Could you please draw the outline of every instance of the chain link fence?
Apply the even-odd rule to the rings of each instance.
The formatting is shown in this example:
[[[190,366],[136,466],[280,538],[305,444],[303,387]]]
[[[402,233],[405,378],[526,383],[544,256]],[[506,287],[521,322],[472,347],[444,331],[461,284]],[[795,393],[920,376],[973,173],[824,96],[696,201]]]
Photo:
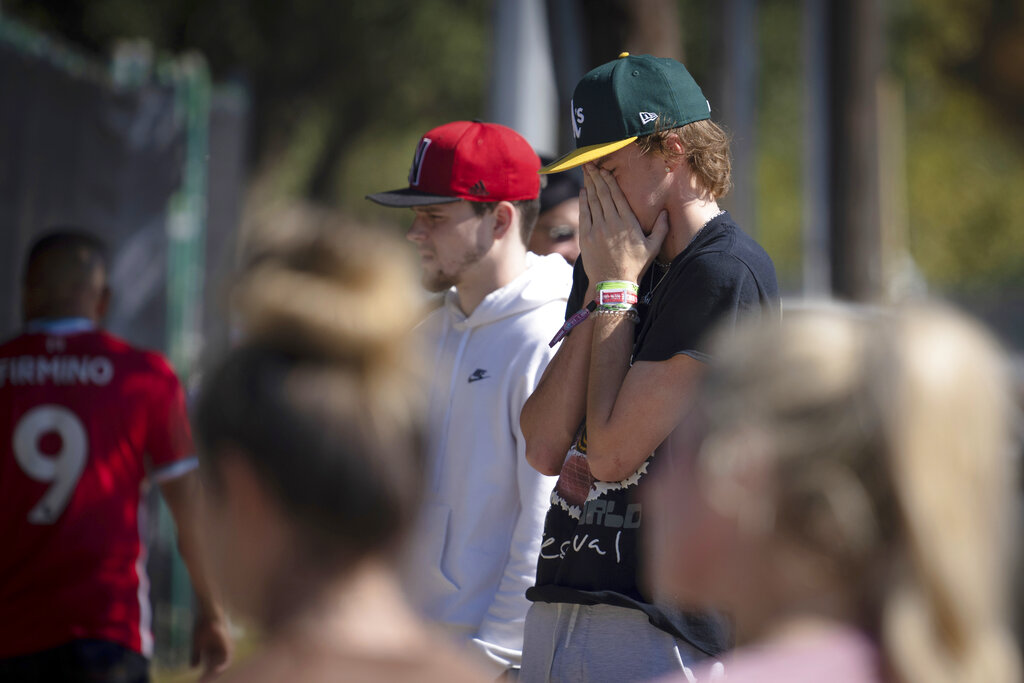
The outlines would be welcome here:
[[[136,345],[160,350],[169,357],[186,387],[191,383],[204,345],[224,343],[228,327],[220,311],[204,311],[203,305],[233,267],[235,234],[243,191],[248,97],[240,86],[215,88],[201,54],[154,58],[152,47],[138,40],[119,44],[107,64],[0,14],[0,332],[6,339],[20,327],[20,287],[22,261],[29,246],[42,233],[59,226],[85,228],[103,237],[111,250],[110,278],[113,297],[105,327]],[[155,489],[146,498],[156,667],[173,668],[188,663],[193,597],[187,574],[176,551],[173,524]]]

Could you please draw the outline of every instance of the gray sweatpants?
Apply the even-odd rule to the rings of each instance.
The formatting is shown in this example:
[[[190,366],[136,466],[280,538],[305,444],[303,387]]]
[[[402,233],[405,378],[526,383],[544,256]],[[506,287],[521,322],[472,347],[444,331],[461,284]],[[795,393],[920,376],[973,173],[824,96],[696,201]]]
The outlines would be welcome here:
[[[526,618],[522,668],[519,679],[523,683],[587,683],[643,681],[673,673],[682,674],[681,680],[695,681],[690,669],[707,655],[650,624],[646,615],[638,610],[610,605],[584,605],[536,602],[531,605]]]

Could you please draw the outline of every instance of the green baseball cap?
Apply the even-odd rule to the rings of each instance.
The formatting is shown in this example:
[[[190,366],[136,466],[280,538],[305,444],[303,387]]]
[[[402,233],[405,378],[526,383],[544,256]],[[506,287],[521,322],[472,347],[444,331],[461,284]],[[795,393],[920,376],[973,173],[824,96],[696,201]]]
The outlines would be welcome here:
[[[576,150],[539,170],[543,174],[564,171],[597,159],[624,147],[643,136],[710,118],[710,104],[684,65],[673,59],[623,53],[617,59],[599,66],[585,75],[577,85],[571,103],[571,118]]]

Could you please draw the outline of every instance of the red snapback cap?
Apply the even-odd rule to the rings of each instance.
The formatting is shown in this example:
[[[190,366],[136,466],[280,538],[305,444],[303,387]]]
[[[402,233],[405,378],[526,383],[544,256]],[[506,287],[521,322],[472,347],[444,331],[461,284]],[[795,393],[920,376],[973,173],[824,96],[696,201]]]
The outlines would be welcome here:
[[[409,184],[407,188],[367,195],[367,199],[386,206],[409,207],[463,200],[482,202],[517,201],[537,198],[540,191],[540,159],[527,141],[512,129],[498,124],[475,121],[455,121],[430,130],[421,139],[417,147],[409,174]]]

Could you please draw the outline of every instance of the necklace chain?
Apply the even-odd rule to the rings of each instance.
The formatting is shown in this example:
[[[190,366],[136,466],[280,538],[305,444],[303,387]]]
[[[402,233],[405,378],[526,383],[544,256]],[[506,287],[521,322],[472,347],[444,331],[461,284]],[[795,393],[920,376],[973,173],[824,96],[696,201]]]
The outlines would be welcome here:
[[[666,264],[662,264],[655,258],[651,265],[663,270],[661,276],[645,294],[641,303],[649,304],[655,291],[666,278],[672,263]],[[696,239],[711,222],[726,212],[724,210],[720,210],[710,217],[694,234],[683,249],[684,252]],[[649,278],[653,281],[653,273],[654,267],[648,269],[651,274]]]
[[[667,276],[671,264],[663,265],[655,261],[654,263],[662,273],[659,279],[647,291],[643,296],[642,303],[649,304],[654,292]],[[653,280],[653,272],[654,268],[650,268],[650,280]]]

